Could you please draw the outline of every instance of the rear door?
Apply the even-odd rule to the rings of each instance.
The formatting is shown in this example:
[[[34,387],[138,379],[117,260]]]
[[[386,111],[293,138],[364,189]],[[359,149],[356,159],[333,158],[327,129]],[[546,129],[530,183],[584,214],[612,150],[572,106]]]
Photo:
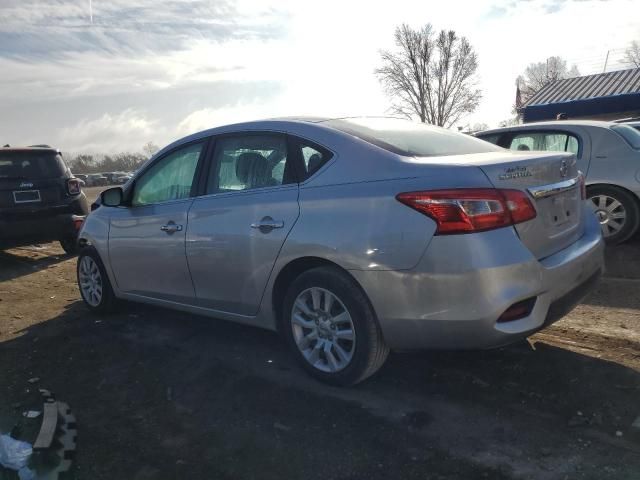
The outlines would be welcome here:
[[[113,208],[111,213],[109,239],[109,260],[119,288],[127,293],[183,303],[193,303],[195,294],[185,255],[185,238],[188,212],[193,200],[199,163],[204,154],[206,142],[202,141],[177,148],[155,161],[135,180],[129,206]]]
[[[257,313],[264,290],[283,243],[299,215],[296,162],[300,162],[300,156],[290,148],[285,135],[270,132],[226,135],[216,139],[214,153],[209,170],[205,194],[195,200],[189,212],[186,253],[199,305],[224,312],[252,316]]]

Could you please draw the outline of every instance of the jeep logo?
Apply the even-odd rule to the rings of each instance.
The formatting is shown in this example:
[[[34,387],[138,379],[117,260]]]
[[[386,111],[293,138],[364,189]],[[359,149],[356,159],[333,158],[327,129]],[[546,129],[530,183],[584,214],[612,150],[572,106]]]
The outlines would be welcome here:
[[[19,188],[31,188],[35,185],[33,183],[29,182],[22,182],[19,186]]]

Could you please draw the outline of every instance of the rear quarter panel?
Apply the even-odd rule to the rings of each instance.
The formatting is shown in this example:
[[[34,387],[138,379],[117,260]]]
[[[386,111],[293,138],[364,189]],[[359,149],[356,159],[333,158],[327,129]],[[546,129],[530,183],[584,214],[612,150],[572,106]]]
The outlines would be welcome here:
[[[634,192],[636,196],[640,197],[640,152],[633,149],[617,134],[605,128],[592,129],[591,135],[593,144],[591,165],[587,177],[587,184],[605,184],[618,185]]]

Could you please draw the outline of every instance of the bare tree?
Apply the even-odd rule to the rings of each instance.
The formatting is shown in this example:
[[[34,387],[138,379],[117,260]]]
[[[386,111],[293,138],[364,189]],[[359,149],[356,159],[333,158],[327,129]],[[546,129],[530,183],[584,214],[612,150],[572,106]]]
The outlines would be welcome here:
[[[546,86],[554,81],[579,76],[580,74],[575,64],[569,69],[567,66],[567,62],[560,57],[556,56],[552,56],[543,62],[532,63],[527,66],[523,75],[520,75],[517,80],[521,97],[522,103],[525,103],[539,91]]]
[[[392,99],[392,112],[408,118],[417,117],[423,122],[448,127],[476,109],[481,97],[481,92],[476,87],[476,73],[478,66],[476,53],[465,37],[459,37],[454,30],[443,30],[436,34],[429,23],[417,31],[404,24],[395,29],[395,43],[398,48],[394,51],[381,51],[382,66],[374,71],[386,92]]]
[[[625,61],[627,62],[632,66],[636,68],[640,68],[640,44],[636,41],[632,41],[629,46],[625,51]]]
[[[143,152],[149,157],[153,156],[159,149],[159,148],[156,144],[151,141],[148,141],[143,147]]]

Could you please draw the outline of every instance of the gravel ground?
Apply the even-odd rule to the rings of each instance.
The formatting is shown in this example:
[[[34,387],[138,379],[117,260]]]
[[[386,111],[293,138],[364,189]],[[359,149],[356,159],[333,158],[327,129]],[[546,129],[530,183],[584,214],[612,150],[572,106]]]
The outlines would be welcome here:
[[[313,381],[295,366],[282,341],[273,333],[191,315],[125,303],[117,315],[91,316],[81,303],[75,282],[75,259],[64,256],[57,244],[0,251],[0,433],[21,426],[26,437],[31,430],[21,411],[37,406],[36,388],[47,388],[71,406],[78,420],[78,446],[72,478],[85,479],[317,479],[525,479],[640,479],[640,439],[631,426],[640,413],[640,280],[620,276],[638,277],[640,262],[626,265],[626,274],[605,278],[597,290],[566,318],[522,343],[493,351],[393,354],[378,375],[353,389],[331,388]],[[640,249],[640,241],[624,246],[632,258]],[[618,250],[608,256],[618,258]]]

